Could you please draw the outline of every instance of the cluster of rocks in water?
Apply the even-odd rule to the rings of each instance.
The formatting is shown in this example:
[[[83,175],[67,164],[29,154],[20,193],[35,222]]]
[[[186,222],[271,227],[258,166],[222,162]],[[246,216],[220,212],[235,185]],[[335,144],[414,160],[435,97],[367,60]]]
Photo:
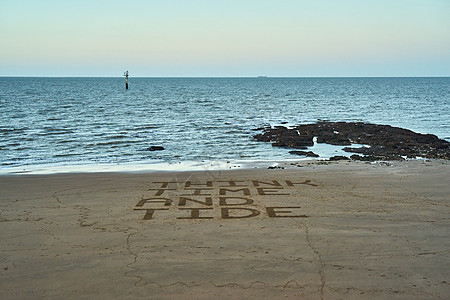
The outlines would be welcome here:
[[[263,132],[254,136],[255,140],[266,142],[271,142],[273,146],[297,149],[289,152],[293,154],[311,157],[317,157],[319,156],[311,151],[303,151],[314,145],[314,138],[317,137],[317,143],[325,143],[333,145],[345,146],[342,151],[353,153],[350,157],[342,156],[336,156],[329,159],[332,160],[341,160],[348,159],[369,161],[388,160],[403,160],[404,157],[411,158],[450,159],[450,143],[431,134],[423,134],[414,132],[410,130],[386,125],[382,125],[359,122],[334,122],[323,121],[312,124],[305,124],[290,128],[282,126],[260,128]],[[368,145],[365,147],[349,147],[353,144],[357,144]]]

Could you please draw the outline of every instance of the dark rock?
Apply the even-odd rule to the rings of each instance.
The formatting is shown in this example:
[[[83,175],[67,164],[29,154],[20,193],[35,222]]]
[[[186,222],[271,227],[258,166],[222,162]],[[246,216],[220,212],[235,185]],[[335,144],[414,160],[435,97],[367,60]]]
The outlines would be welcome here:
[[[357,147],[359,148],[351,147],[345,147],[341,149],[346,152],[356,153],[360,153],[363,154],[367,152],[367,147]]]
[[[404,160],[401,156],[395,155],[382,156],[368,155],[362,156],[354,154],[349,157],[353,160],[366,161],[374,162],[372,161],[397,161]]]
[[[272,147],[291,148],[305,150],[309,148],[300,142],[294,142],[290,143],[282,142],[274,142],[276,143],[272,143]]]
[[[348,160],[350,160],[350,158],[345,156],[332,156],[334,157],[330,157],[329,160],[332,161]]]
[[[159,151],[164,150],[164,147],[160,146],[151,146],[146,150],[151,151]]]
[[[250,129],[253,131],[260,131],[268,129],[265,127],[258,127],[260,128]]]
[[[384,160],[380,157],[379,157],[371,155],[363,156],[358,155],[354,154],[356,155],[352,155],[349,157],[353,160],[362,161],[366,161],[370,162]]]
[[[362,160],[363,157],[359,155],[355,154],[354,154],[350,156],[350,159],[355,160]]]
[[[272,145],[276,147],[283,147],[290,148],[303,149],[308,146],[313,146],[313,136],[307,135],[303,135],[299,134],[298,130],[294,129],[289,129],[283,126],[276,126],[275,128],[271,128],[265,129],[264,133],[255,135],[254,138],[259,141],[268,142],[272,142]]]
[[[320,143],[325,143],[333,145],[343,145],[343,146],[347,145],[351,145],[351,143],[349,139],[345,136],[343,134],[326,132],[322,132],[322,134],[318,136],[317,142]]]
[[[297,155],[301,156],[314,157],[318,157],[320,156],[316,154],[311,151],[291,151],[288,153]]]
[[[273,128],[269,127],[265,128],[262,133],[255,136],[258,141],[271,142],[273,146],[300,149],[304,149],[309,146],[313,146],[313,137],[317,137],[317,142],[335,145],[350,145],[354,143],[369,145],[371,147],[363,147],[359,148],[345,147],[343,151],[357,153],[367,156],[366,160],[400,160],[404,157],[408,157],[412,158],[419,157],[429,158],[450,159],[450,143],[431,134],[426,134],[416,133],[410,130],[386,125],[382,125],[357,122],[337,122],[321,121],[314,124],[303,124],[290,129],[282,126],[278,126]]]

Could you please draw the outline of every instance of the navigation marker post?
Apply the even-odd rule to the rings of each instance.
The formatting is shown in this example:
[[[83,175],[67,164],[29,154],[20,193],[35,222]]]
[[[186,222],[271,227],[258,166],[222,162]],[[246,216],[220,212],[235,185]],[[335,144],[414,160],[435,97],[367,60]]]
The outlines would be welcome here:
[[[129,72],[128,71],[124,72],[124,75],[122,75],[126,77],[126,86],[125,84],[127,90],[128,88],[128,80]]]

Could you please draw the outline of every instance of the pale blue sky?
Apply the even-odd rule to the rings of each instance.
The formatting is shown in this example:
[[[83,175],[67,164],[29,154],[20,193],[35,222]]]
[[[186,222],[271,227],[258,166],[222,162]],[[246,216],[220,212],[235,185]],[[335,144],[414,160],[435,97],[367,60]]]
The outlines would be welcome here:
[[[52,0],[0,0],[0,76],[119,76],[127,69],[132,76],[330,76],[450,76],[450,0],[226,0],[121,0],[78,0],[74,1]]]

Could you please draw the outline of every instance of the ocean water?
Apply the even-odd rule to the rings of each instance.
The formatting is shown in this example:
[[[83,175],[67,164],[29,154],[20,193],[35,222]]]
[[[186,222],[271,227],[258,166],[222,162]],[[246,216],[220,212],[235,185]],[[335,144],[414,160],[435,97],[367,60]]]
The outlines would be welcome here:
[[[129,89],[125,90],[124,78],[16,78],[0,77],[0,171],[44,169],[50,167],[68,168],[76,166],[86,166],[97,170],[110,165],[122,166],[211,162],[220,165],[225,162],[264,160],[286,160],[299,158],[288,153],[289,149],[275,148],[268,144],[255,141],[252,136],[257,133],[255,129],[268,125],[294,125],[322,120],[339,121],[360,121],[391,125],[410,129],[417,132],[434,134],[450,141],[450,78],[192,78],[129,78]],[[313,149],[323,158],[338,153],[340,149],[318,145]],[[148,151],[149,146],[164,146],[164,151]]]

